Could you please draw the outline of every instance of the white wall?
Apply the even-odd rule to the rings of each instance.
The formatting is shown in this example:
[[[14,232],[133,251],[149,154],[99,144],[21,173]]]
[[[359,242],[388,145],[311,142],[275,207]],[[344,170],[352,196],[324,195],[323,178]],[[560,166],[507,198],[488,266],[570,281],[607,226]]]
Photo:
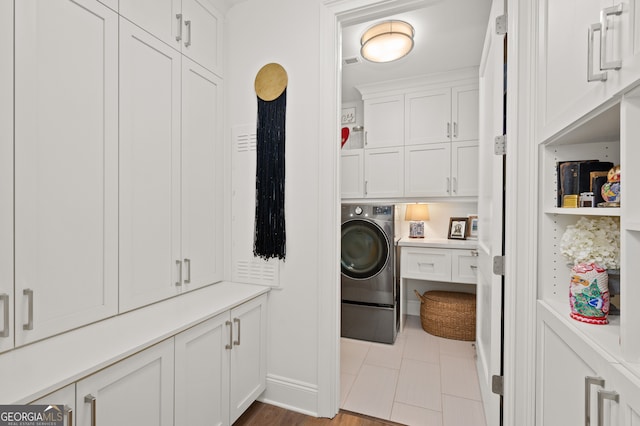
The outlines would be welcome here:
[[[318,192],[319,184],[319,144],[339,142],[319,140],[319,113],[320,97],[334,97],[331,93],[323,93],[319,86],[319,22],[320,0],[248,0],[233,7],[226,16],[227,55],[225,75],[227,123],[229,128],[255,122],[257,106],[254,84],[256,73],[265,64],[275,62],[283,66],[288,74],[286,129],[286,176],[285,197],[287,244],[285,261],[280,263],[280,288],[271,291],[269,305],[268,358],[268,383],[263,399],[278,405],[289,406],[299,411],[316,412],[318,373],[318,285],[318,225],[320,215],[333,213],[335,206],[320,205]],[[253,223],[233,225],[253,227]],[[253,175],[245,178],[255,180]]]

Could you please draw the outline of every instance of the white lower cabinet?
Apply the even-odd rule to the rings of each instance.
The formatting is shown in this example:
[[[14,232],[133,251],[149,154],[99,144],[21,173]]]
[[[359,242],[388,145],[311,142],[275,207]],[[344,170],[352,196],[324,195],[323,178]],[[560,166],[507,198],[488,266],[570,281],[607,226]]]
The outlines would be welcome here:
[[[113,425],[126,426],[169,426],[173,424],[174,374],[174,354],[173,339],[168,339],[77,382],[76,387],[77,426]]]
[[[191,426],[230,425],[249,407],[266,387],[266,304],[267,296],[263,295],[177,335],[175,341],[175,426]]]
[[[72,384],[49,394],[30,403],[32,405],[54,405],[58,406],[54,410],[61,413],[64,417],[64,422],[65,426],[74,426],[75,404],[75,384]]]
[[[593,347],[578,334],[571,323],[567,324],[568,319],[559,317],[557,313],[551,311],[541,301],[538,307],[540,321],[538,340],[538,353],[537,424],[541,426],[546,425],[580,426],[587,425],[610,426],[625,426],[637,424],[640,419],[640,380],[611,358],[598,347]],[[579,323],[576,327],[581,328],[585,325]]]

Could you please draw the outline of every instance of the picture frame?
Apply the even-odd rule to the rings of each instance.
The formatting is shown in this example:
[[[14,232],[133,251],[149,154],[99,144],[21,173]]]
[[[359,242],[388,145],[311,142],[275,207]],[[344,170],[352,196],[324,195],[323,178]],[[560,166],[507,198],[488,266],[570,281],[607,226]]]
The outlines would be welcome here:
[[[467,237],[468,217],[451,217],[450,220],[448,234],[448,239],[458,239],[465,240]]]
[[[351,107],[349,108],[344,108],[342,109],[341,118],[341,123],[344,124],[348,124],[355,123],[356,121],[356,109],[355,107]]]
[[[478,216],[476,215],[469,215],[468,217],[467,234],[467,238],[472,239],[477,239],[478,237]]]

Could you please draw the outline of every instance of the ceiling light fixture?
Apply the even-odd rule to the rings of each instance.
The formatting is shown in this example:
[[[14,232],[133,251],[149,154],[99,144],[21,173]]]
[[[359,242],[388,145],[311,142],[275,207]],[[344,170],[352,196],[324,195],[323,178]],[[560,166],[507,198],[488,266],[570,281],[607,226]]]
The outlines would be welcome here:
[[[374,25],[366,30],[361,38],[361,53],[362,57],[372,62],[390,62],[401,58],[407,55],[412,49],[414,45],[414,29],[409,23],[397,20],[388,20]]]

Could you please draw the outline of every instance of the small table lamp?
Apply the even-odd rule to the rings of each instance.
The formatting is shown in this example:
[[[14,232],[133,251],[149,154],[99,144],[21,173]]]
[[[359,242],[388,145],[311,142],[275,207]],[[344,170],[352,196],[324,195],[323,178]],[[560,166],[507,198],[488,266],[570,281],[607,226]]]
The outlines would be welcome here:
[[[405,221],[410,221],[410,238],[424,238],[424,221],[429,220],[429,212],[427,204],[408,204],[406,207],[405,217]]]

